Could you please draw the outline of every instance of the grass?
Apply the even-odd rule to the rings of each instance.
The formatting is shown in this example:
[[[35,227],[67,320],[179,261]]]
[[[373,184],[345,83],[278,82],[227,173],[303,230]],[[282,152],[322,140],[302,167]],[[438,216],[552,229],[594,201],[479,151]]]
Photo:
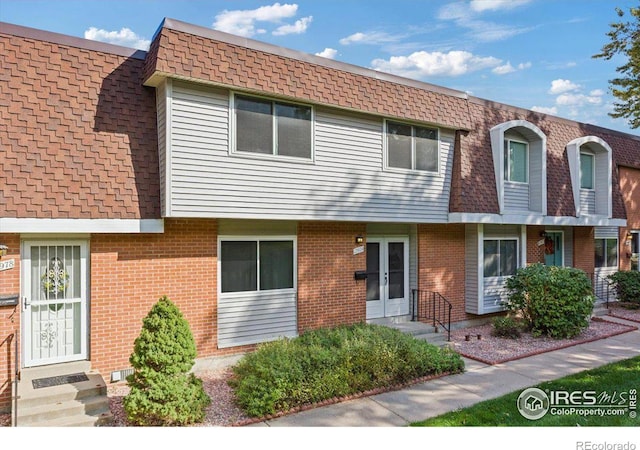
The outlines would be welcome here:
[[[522,390],[494,399],[482,402],[467,408],[454,411],[423,421],[412,424],[412,426],[436,426],[440,427],[461,426],[640,426],[640,418],[631,418],[628,412],[621,416],[611,416],[553,415],[549,412],[539,420],[529,420],[523,417],[519,412],[516,405],[517,399]],[[627,394],[626,404],[628,404],[628,392],[633,389],[640,390],[640,356],[610,364],[552,381],[543,383],[536,386],[546,392],[565,390],[570,392],[585,391],[595,391],[597,395],[605,391],[610,395],[615,392]]]

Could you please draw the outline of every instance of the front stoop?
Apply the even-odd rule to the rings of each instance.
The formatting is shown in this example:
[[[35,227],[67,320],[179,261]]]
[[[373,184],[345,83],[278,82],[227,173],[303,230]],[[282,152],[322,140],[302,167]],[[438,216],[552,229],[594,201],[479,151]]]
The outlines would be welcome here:
[[[85,361],[23,369],[18,386],[17,426],[60,427],[95,426],[109,425],[112,421],[105,381],[99,373],[91,370],[90,363]],[[88,377],[88,381],[34,389],[32,380],[40,378],[72,374],[83,373]]]
[[[609,309],[607,308],[607,304],[603,302],[602,303],[598,302],[594,305],[594,307],[592,313],[592,317],[598,317],[607,315],[609,313]]]

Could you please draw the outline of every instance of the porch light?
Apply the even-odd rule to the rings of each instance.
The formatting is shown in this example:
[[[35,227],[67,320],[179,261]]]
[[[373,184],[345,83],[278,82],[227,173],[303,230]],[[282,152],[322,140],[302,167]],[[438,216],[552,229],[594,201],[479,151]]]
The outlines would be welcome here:
[[[8,247],[6,245],[0,244],[0,257],[1,257],[6,255],[8,251]]]
[[[633,237],[632,233],[628,232],[627,233],[625,240],[625,244],[630,247],[632,242]]]
[[[358,244],[362,244],[364,241],[364,237],[360,235],[359,235],[355,237],[355,243]]]

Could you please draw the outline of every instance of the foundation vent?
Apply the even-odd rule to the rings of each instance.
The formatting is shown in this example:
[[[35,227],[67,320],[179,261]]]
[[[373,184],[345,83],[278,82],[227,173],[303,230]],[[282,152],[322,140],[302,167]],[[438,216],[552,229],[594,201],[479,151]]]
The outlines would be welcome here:
[[[126,368],[128,369],[123,369],[116,371],[111,372],[111,382],[115,382],[124,381],[128,375],[133,374],[134,370],[133,368]]]

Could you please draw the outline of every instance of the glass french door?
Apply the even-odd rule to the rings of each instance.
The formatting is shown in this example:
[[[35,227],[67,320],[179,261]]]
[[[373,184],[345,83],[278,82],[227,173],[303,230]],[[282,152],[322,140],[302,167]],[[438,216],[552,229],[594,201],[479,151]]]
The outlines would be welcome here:
[[[366,287],[366,315],[367,319],[397,316],[409,314],[409,239],[405,237],[393,237],[379,238],[367,238],[367,265],[366,270],[367,274]]]
[[[25,367],[87,359],[87,300],[88,296],[87,267],[87,243],[83,241],[66,241],[62,242],[42,241],[24,241],[23,246],[22,277],[22,302],[24,323],[23,338]]]

